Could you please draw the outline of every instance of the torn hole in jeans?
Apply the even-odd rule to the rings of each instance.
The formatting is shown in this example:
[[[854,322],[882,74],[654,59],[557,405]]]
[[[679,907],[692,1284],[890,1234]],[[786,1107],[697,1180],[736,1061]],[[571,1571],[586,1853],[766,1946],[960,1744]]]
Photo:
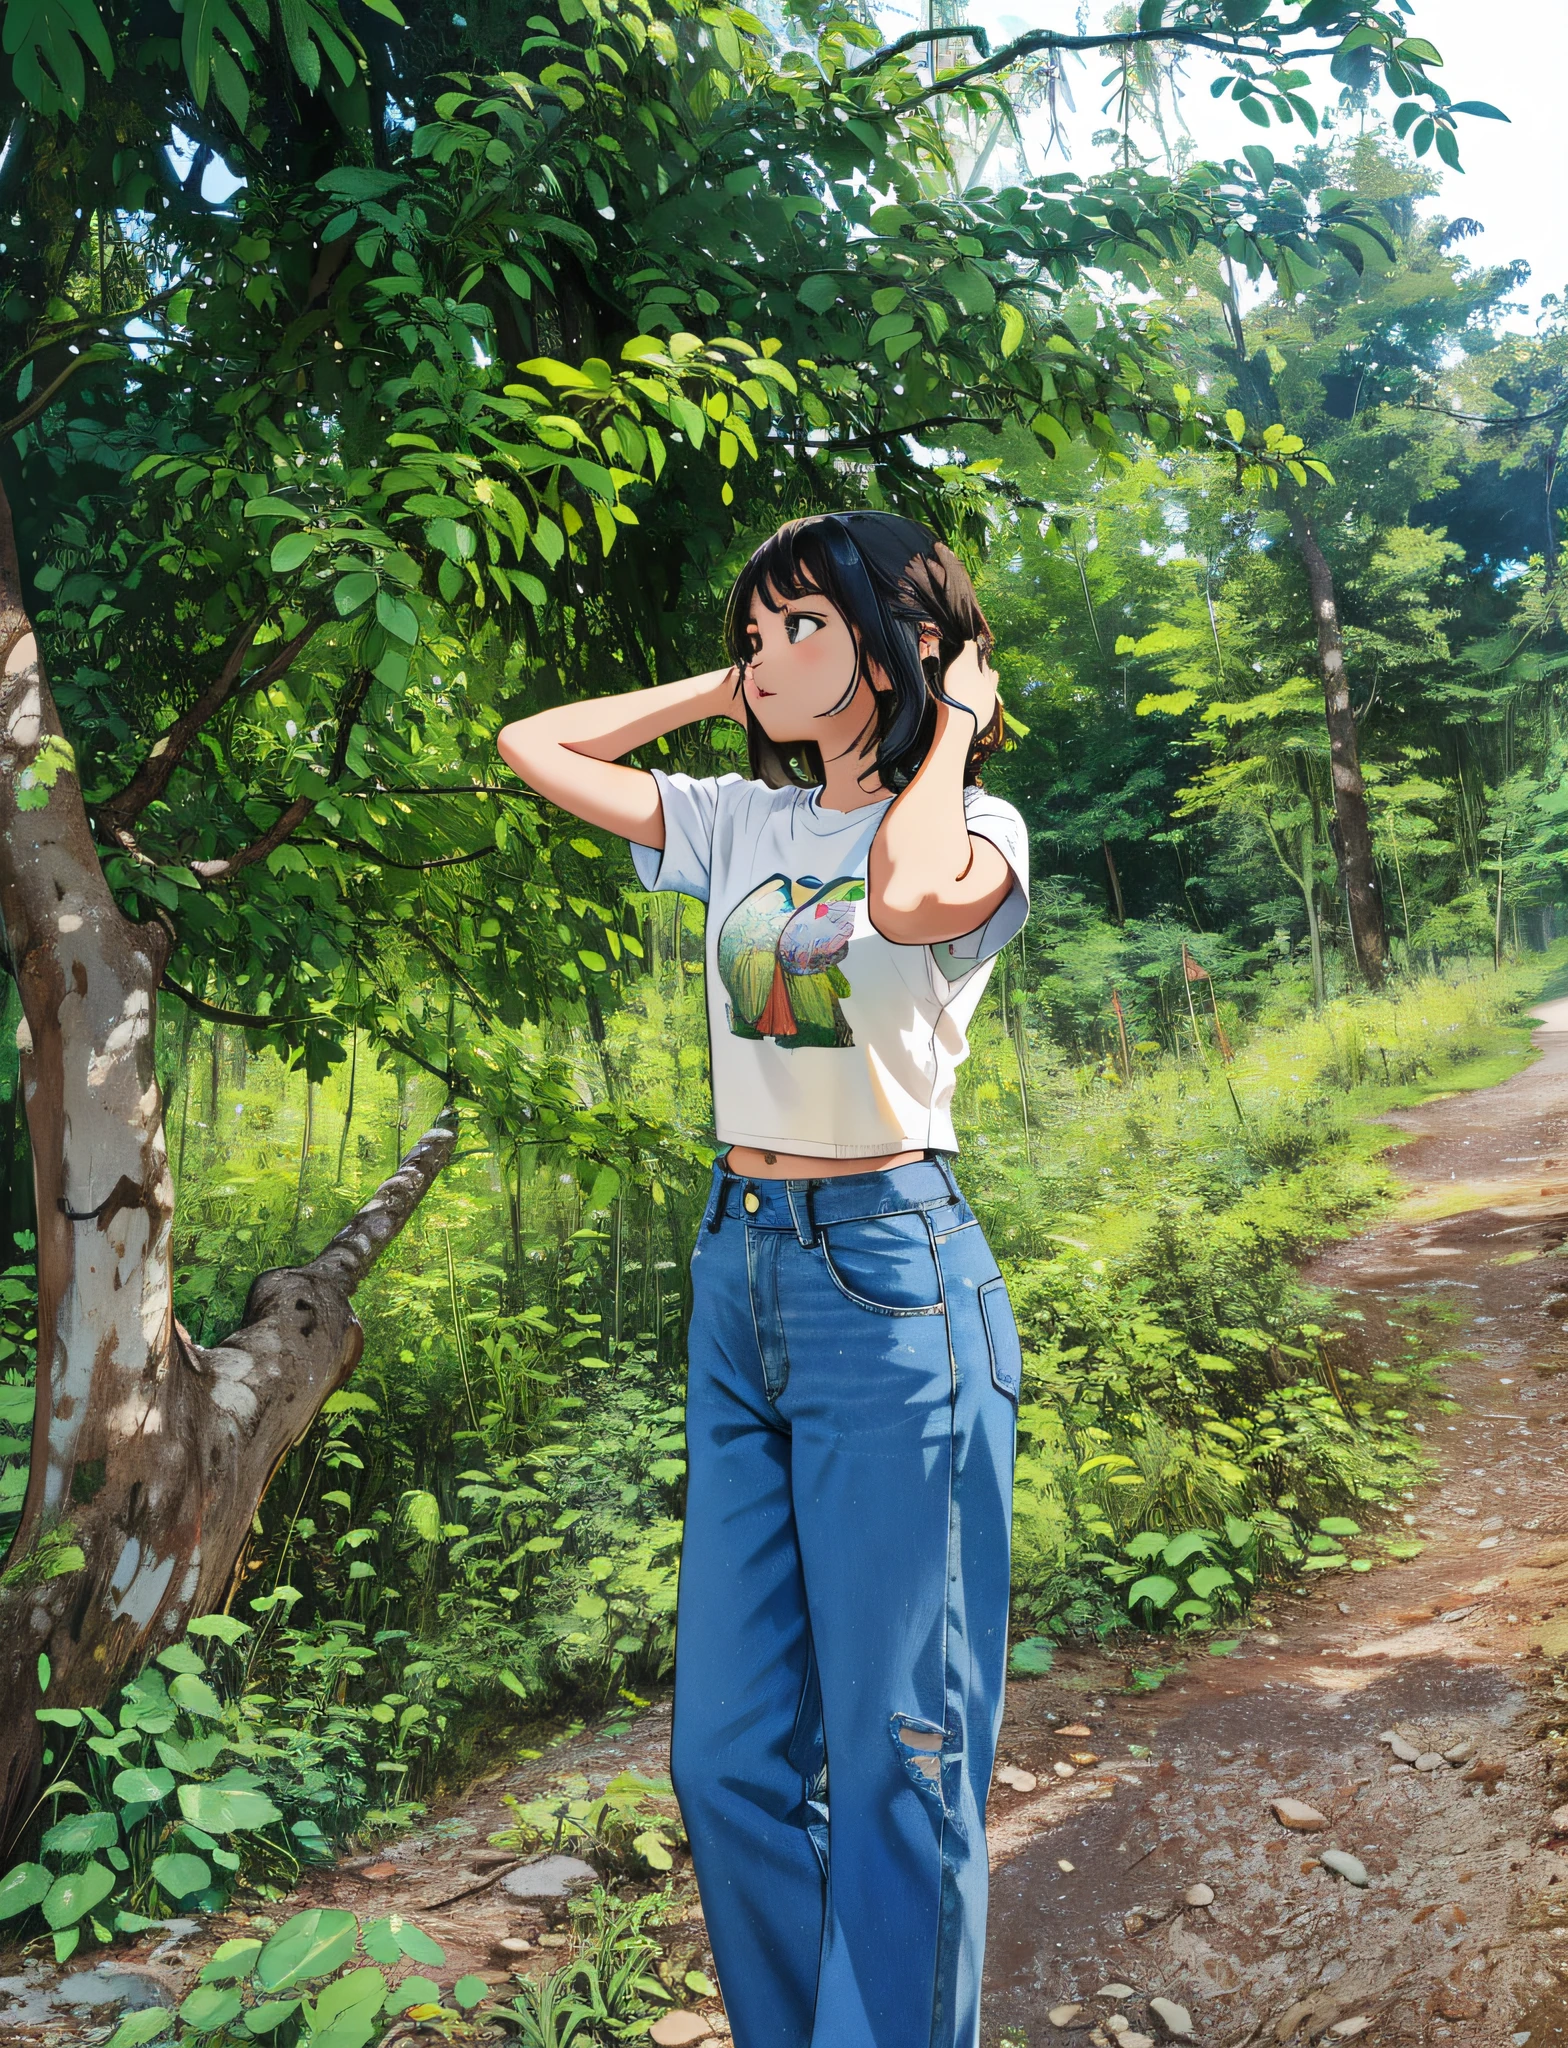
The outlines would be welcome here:
[[[890,1734],[907,1776],[950,1821],[955,1817],[956,1796],[962,1767],[962,1750],[942,1726],[915,1716],[896,1713],[890,1716]]]

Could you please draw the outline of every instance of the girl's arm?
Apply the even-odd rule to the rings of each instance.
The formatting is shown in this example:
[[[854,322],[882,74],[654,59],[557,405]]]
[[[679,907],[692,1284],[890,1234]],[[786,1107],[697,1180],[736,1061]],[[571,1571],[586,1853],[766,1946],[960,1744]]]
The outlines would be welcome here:
[[[497,747],[504,761],[541,795],[582,820],[642,845],[662,850],[666,839],[660,796],[652,773],[619,764],[620,756],[686,724],[717,716],[737,716],[738,676],[731,668],[651,688],[559,706],[506,725],[498,736]]]
[[[872,844],[868,873],[868,910],[872,924],[886,938],[900,944],[939,944],[977,930],[1005,902],[1013,886],[1013,873],[1000,850],[987,839],[969,834],[964,806],[964,770],[975,734],[990,722],[996,703],[996,676],[982,665],[976,644],[970,641],[945,674],[942,688],[965,709],[937,701],[934,743],[914,777],[891,805]]]

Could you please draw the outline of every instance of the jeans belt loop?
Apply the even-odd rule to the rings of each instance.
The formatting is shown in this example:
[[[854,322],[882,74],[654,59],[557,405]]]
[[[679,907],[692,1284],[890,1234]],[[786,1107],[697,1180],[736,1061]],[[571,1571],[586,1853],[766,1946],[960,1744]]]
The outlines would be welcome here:
[[[730,1177],[725,1173],[717,1182],[710,1198],[709,1209],[705,1222],[706,1231],[712,1232],[718,1229],[723,1218]]]
[[[799,1241],[803,1248],[812,1249],[816,1243],[816,1232],[811,1209],[811,1181],[786,1181],[785,1190],[793,1224]]]

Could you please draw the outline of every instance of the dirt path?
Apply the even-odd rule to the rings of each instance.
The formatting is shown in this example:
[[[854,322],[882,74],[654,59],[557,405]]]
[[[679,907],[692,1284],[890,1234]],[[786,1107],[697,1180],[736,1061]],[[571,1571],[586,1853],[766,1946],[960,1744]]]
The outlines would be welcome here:
[[[1201,2048],[1310,2041],[1532,2048],[1568,2041],[1568,1854],[1556,1850],[1549,1815],[1568,1794],[1568,1771],[1555,1780],[1551,1726],[1568,1727],[1568,1697],[1553,1721],[1552,1655],[1568,1655],[1568,1388],[1553,1376],[1567,1367],[1568,1264],[1553,1257],[1568,1235],[1568,1000],[1541,1006],[1540,1060],[1498,1088],[1388,1118],[1414,1137],[1394,1161],[1410,1192],[1392,1219],[1319,1259],[1306,1277],[1354,1299],[1372,1350],[1390,1317],[1442,1302],[1465,1354],[1440,1373],[1460,1412],[1426,1425],[1438,1472],[1402,1518],[1427,1547],[1405,1567],[1312,1584],[1270,1602],[1232,1657],[1193,1657],[1183,1676],[1144,1698],[1118,1693],[1123,1660],[1068,1656],[1048,1678],[1011,1688],[1002,1757],[1052,1789],[996,1793],[985,2048],[1169,2037],[1151,1998],[1184,2007]],[[1269,1810],[1281,1794],[1318,1809],[1327,1827],[1292,1833]],[[1364,1865],[1364,1888],[1317,1861],[1330,1848]],[[1396,1731],[1430,1767],[1403,1765],[1380,1736]],[[1053,1767],[1076,1752],[1101,1759],[1053,1785]],[[1430,1766],[1434,1752],[1474,1744],[1471,1761]],[[1070,1736],[1051,1717],[1094,1731]]]
[[[1231,1657],[1195,1656],[1154,1694],[1128,1695],[1126,1654],[1068,1653],[1048,1677],[1011,1685],[999,1762],[1035,1787],[996,1783],[991,1804],[992,1906],[983,2048],[1105,2048],[1180,2037],[1201,2048],[1360,2040],[1372,2047],[1537,2048],[1568,2041],[1568,1839],[1556,1850],[1549,1816],[1568,1795],[1568,1737],[1556,1779],[1552,1727],[1568,1730],[1568,1677],[1553,1692],[1554,1659],[1568,1657],[1568,1387],[1567,1372],[1568,1240],[1568,999],[1541,1007],[1540,1060],[1500,1087],[1389,1117],[1414,1138],[1396,1157],[1410,1193],[1392,1219],[1319,1259],[1307,1277],[1354,1298],[1373,1352],[1389,1321],[1444,1303],[1463,1354],[1441,1374],[1460,1410],[1425,1427],[1438,1470],[1403,1517],[1426,1548],[1409,1564],[1286,1591],[1261,1610]],[[521,1966],[533,1975],[564,1960],[563,1907],[523,1905],[486,1876],[486,1836],[507,1822],[502,1793],[526,1796],[571,1771],[600,1786],[619,1769],[668,1774],[668,1705],[615,1733],[590,1731],[445,1806],[417,1836],[308,1879],[296,1898],[269,1908],[263,1927],[305,1904],[407,1914],[447,1944],[446,1981],[473,1969],[506,1978],[495,1942],[522,1933],[536,1944]],[[97,1974],[143,1970],[144,1995],[178,1996],[214,1942],[259,1923],[237,1911],[180,1943],[118,1956]],[[105,2009],[38,2010],[52,1972],[33,1971],[30,2011],[0,2009],[3,2038],[47,2043],[78,2037]],[[688,1875],[689,1918],[666,1933],[672,1979],[710,1964]],[[1422,1757],[1474,1744],[1466,1761],[1412,1769],[1379,1738],[1392,1730]],[[1317,1808],[1325,1828],[1287,1832],[1269,1808],[1283,1794]],[[1364,1868],[1365,1886],[1346,1881],[1318,1858],[1346,1851]],[[714,2034],[729,2031],[716,2001],[703,2001]]]

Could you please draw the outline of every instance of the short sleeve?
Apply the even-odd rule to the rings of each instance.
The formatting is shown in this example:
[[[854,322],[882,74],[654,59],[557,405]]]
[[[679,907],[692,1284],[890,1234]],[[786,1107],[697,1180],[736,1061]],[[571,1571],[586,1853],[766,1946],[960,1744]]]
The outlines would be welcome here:
[[[655,892],[680,892],[704,902],[708,901],[712,862],[712,848],[721,790],[725,784],[738,781],[739,777],[698,778],[653,768],[652,773],[659,790],[664,827],[663,850],[633,843],[630,848],[636,874],[644,887]]]
[[[999,849],[1013,874],[1012,888],[1003,903],[978,930],[930,948],[936,965],[948,981],[956,981],[993,956],[1024,927],[1029,911],[1029,853],[1027,828],[1021,815],[1010,803],[973,786],[965,791],[966,821],[972,836],[984,838]]]

